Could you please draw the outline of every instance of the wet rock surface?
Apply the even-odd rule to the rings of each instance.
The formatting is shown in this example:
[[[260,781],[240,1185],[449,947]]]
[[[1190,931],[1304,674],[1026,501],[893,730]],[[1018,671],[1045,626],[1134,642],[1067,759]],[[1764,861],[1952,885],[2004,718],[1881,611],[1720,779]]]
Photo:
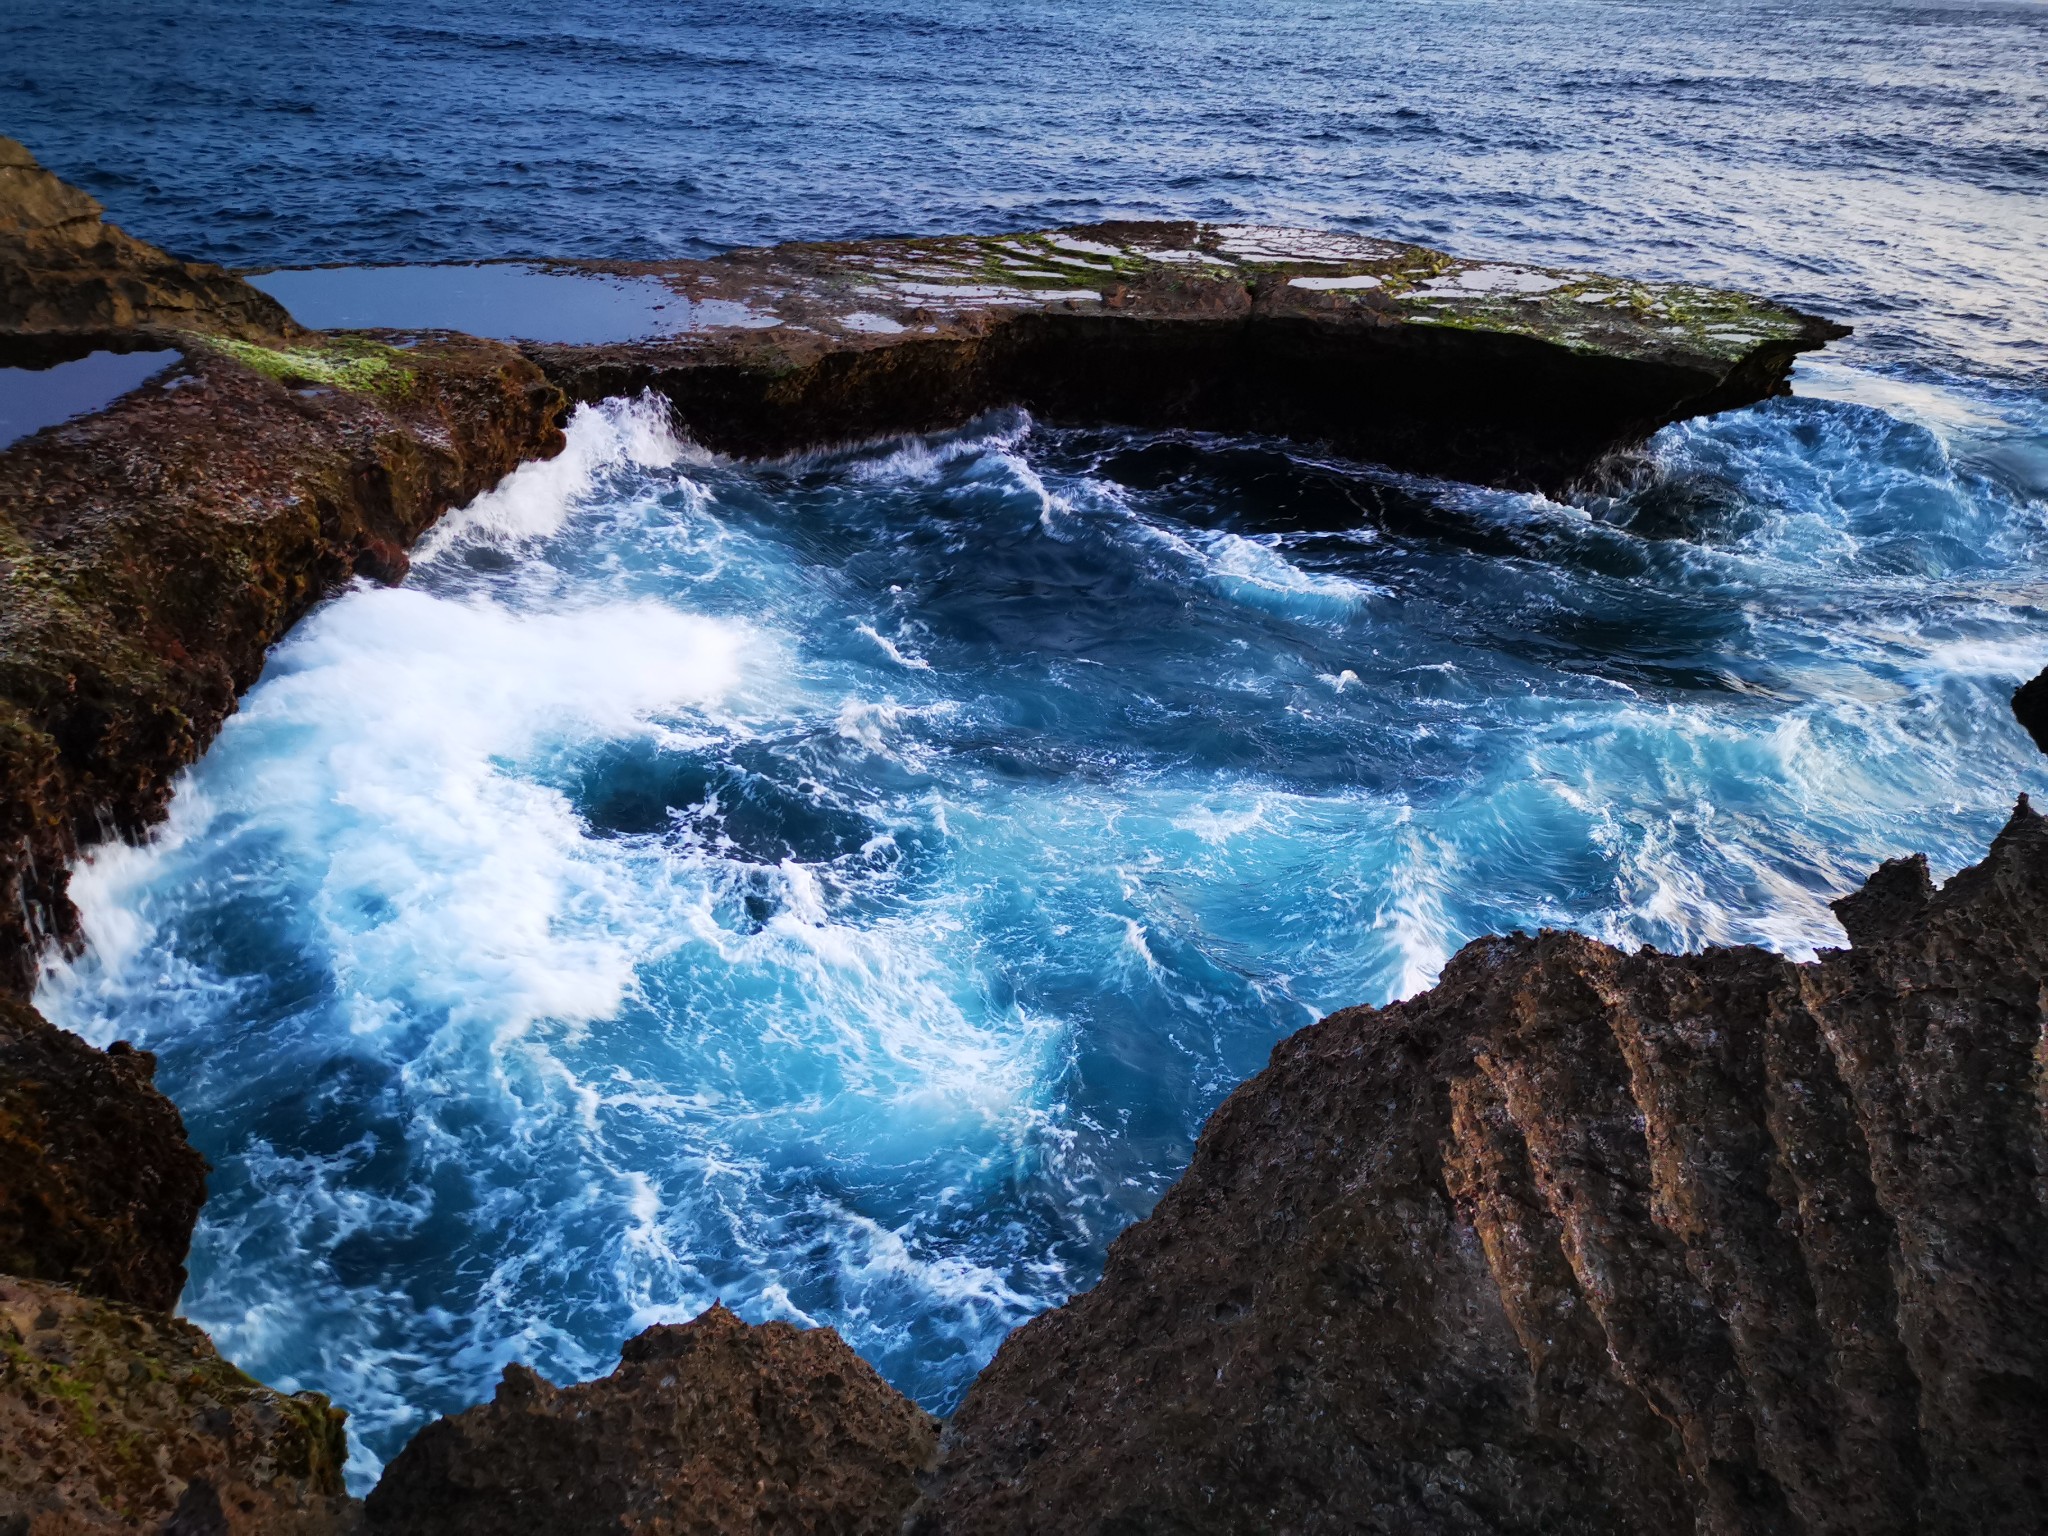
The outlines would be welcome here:
[[[714,450],[776,455],[844,441],[953,426],[991,408],[1020,405],[1051,422],[1286,435],[1401,469],[1501,485],[1555,489],[1594,472],[1605,458],[1677,419],[1748,404],[1782,391],[1796,355],[1847,333],[1829,322],[1726,291],[1459,259],[1421,247],[1334,232],[1165,222],[1106,224],[1007,236],[787,245],[694,262],[579,264],[574,270],[663,280],[683,303],[729,317],[645,342],[527,349],[574,398],[592,400],[653,387],[668,395],[688,431]]]
[[[120,1044],[104,1052],[49,1024],[28,1006],[0,998],[0,1273],[67,1283],[85,1293],[168,1313],[183,1289],[190,1238],[205,1196],[206,1163],[187,1141],[181,1116],[153,1085],[154,1057]]]
[[[260,670],[267,648],[320,597],[357,573],[394,581],[407,569],[406,549],[445,510],[485,490],[524,459],[558,450],[560,398],[531,364],[504,346],[455,337],[423,338],[401,347],[360,337],[314,338],[279,347],[185,337],[185,362],[95,416],[34,435],[0,455],[0,991],[26,995],[43,941],[76,941],[65,868],[79,849],[107,835],[136,836],[162,815],[173,774],[197,757]]]
[[[916,1475],[928,1467],[937,1435],[935,1422],[887,1385],[829,1329],[805,1330],[780,1322],[751,1327],[716,1305],[691,1324],[654,1327],[626,1344],[619,1369],[602,1380],[556,1389],[524,1366],[509,1366],[493,1402],[429,1425],[392,1462],[365,1505],[371,1531],[402,1536],[497,1536],[513,1530],[596,1536],[626,1531],[721,1536],[727,1533],[894,1533],[916,1494]]]
[[[65,1287],[0,1276],[0,1530],[25,1536],[83,1536],[99,1532],[161,1531],[184,1536],[332,1536],[355,1527],[356,1507],[342,1495],[343,1415],[318,1394],[285,1395],[261,1386],[221,1359],[200,1329],[167,1316],[81,1296]]]
[[[2035,1531],[2048,1522],[2048,1241],[2041,1053],[2048,982],[2048,825],[2023,802],[1985,861],[1935,891],[1923,859],[1894,860],[1837,908],[1854,946],[1800,966],[1755,949],[1629,955],[1570,933],[1482,939],[1460,952],[1434,991],[1382,1010],[1347,1009],[1292,1037],[1212,1117],[1185,1177],[1114,1247],[1101,1285],[1012,1334],[947,1429],[940,1468],[912,1524],[922,1533],[1279,1531],[1776,1532]]]
[[[97,201],[44,170],[20,142],[0,136],[0,366],[65,355],[68,336],[107,337],[138,328],[201,328],[254,340],[285,335],[297,330],[286,311],[269,297],[218,266],[180,261],[105,222]]]

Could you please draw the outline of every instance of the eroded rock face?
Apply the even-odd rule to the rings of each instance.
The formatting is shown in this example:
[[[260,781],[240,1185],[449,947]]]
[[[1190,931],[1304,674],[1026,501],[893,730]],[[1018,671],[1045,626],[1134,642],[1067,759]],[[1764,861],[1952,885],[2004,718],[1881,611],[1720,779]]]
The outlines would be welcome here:
[[[206,1164],[186,1139],[181,1116],[153,1085],[154,1057],[119,1043],[107,1053],[48,1023],[27,1006],[0,998],[0,1273],[67,1283],[88,1294],[168,1313],[186,1282],[185,1257],[205,1193]]]
[[[839,442],[955,426],[992,407],[1023,406],[1050,423],[1278,434],[1405,470],[1493,484],[1558,490],[1675,419],[1750,404],[1782,391],[1796,355],[1847,333],[1842,326],[1729,291],[1462,259],[1414,245],[1338,232],[1172,222],[1125,222],[1019,234],[796,244],[687,262],[579,264],[600,271],[665,281],[694,317],[677,335],[631,344],[527,348],[575,399],[660,389],[694,437],[721,452],[775,455]]]
[[[2012,703],[2015,715],[2043,752],[2048,754],[2048,668],[2015,691]]]
[[[22,143],[0,136],[0,333],[0,342],[36,337],[55,339],[69,333],[113,333],[137,327],[201,328],[249,338],[280,337],[297,331],[286,311],[268,296],[218,266],[180,261],[105,222],[98,202],[44,170]]]
[[[752,1327],[716,1305],[689,1325],[654,1327],[627,1344],[618,1370],[600,1380],[557,1390],[524,1366],[509,1366],[493,1402],[427,1426],[394,1461],[365,1505],[372,1531],[400,1536],[498,1536],[518,1530],[554,1536],[684,1536],[777,1536],[781,1533],[894,1533],[916,1494],[915,1475],[929,1465],[935,1442],[935,1422],[889,1387],[829,1329],[805,1330],[780,1322]]]
[[[76,851],[110,833],[134,837],[162,815],[172,776],[198,756],[259,672],[267,649],[320,597],[356,572],[391,581],[405,573],[407,548],[446,509],[475,497],[525,459],[559,451],[561,396],[514,350],[465,338],[428,338],[402,348],[362,338],[311,338],[275,347],[184,338],[185,362],[97,416],[37,434],[0,454],[0,994],[27,995],[43,942],[75,943],[77,920],[64,891]]]
[[[2048,983],[2048,826],[2023,802],[1985,861],[1935,892],[1922,859],[1893,861],[1837,908],[1855,946],[1800,966],[1755,949],[1629,955],[1569,933],[1481,939],[1459,954],[1433,992],[1383,1010],[1349,1009],[1295,1035],[1215,1113],[1181,1182],[1114,1247],[1101,1285],[1012,1334],[947,1429],[938,1475],[912,1523],[919,1532],[1855,1532],[2037,1531],[2048,1525],[2048,1216],[2042,1067]]]
[[[185,1536],[334,1536],[353,1527],[356,1510],[342,1495],[343,1415],[318,1394],[284,1395],[262,1387],[219,1358],[203,1332],[179,1320],[81,1296],[69,1288],[0,1276],[0,1529],[23,1536],[88,1536],[97,1532],[167,1531]]]

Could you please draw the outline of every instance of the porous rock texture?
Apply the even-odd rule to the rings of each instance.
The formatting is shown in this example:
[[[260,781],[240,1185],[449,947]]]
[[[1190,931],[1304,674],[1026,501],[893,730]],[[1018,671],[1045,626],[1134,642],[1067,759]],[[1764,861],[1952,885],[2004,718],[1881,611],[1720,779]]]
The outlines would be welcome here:
[[[1295,1035],[1214,1114],[1186,1173],[1152,1215],[1117,1241],[1098,1287],[1013,1333],[952,1420],[914,1531],[962,1536],[996,1532],[2032,1532],[2048,1528],[2048,1172],[2042,1073],[2048,985],[2048,827],[2023,801],[1985,860],[1934,891],[1924,859],[1894,860],[1836,908],[1854,946],[1799,965],[1754,948],[1630,955],[1571,933],[1483,938],[1460,952],[1432,992],[1384,1009],[1351,1008]]]
[[[2042,673],[2016,690],[2012,702],[2015,715],[2043,752],[2048,754],[2048,669],[2044,669]]]
[[[1469,260],[1408,244],[1342,232],[1160,221],[1109,223],[1016,234],[793,244],[685,262],[577,264],[602,274],[666,282],[686,319],[672,335],[603,345],[536,345],[527,349],[575,399],[660,390],[692,436],[720,452],[781,455],[839,442],[954,427],[991,408],[1023,407],[1049,423],[1279,434],[1402,470],[1522,488],[1567,487],[1668,423],[1782,394],[1796,355],[1849,333],[1831,322],[1727,290]]]
[[[600,1380],[557,1390],[528,1368],[508,1365],[493,1402],[430,1424],[394,1459],[365,1505],[371,1531],[399,1536],[499,1536],[514,1531],[566,1536],[825,1536],[879,1536],[897,1531],[935,1448],[936,1425],[891,1388],[830,1329],[805,1330],[780,1321],[752,1327],[717,1305],[688,1325],[653,1327],[627,1343],[618,1370]]]
[[[0,998],[0,1273],[68,1283],[89,1294],[166,1312],[174,1307],[186,1279],[185,1261],[191,1234],[205,1196],[206,1163],[188,1142],[178,1110],[153,1086],[154,1057],[119,1042],[106,1052],[48,1023],[26,1005]]]
[[[138,327],[203,328],[250,339],[289,335],[297,330],[286,311],[267,295],[218,266],[181,261],[105,222],[98,202],[43,169],[20,142],[0,136],[0,362],[18,362],[40,342],[54,343],[73,333],[106,337]]]
[[[360,1512],[342,1495],[343,1415],[318,1394],[285,1395],[260,1386],[219,1357],[201,1330],[165,1315],[83,1297],[66,1287],[0,1276],[0,1531],[12,1536],[93,1536],[105,1532],[161,1532],[165,1536],[336,1536],[353,1528]]]
[[[184,362],[98,415],[41,433],[0,454],[0,993],[27,994],[43,942],[76,943],[76,916],[65,894],[69,863],[81,847],[109,834],[134,837],[163,815],[173,775],[199,755],[260,671],[266,651],[319,597],[357,573],[394,581],[407,568],[406,548],[448,508],[473,498],[525,459],[558,451],[560,396],[519,354],[493,343],[439,336],[401,349],[362,339],[321,340],[283,350],[188,341]]]

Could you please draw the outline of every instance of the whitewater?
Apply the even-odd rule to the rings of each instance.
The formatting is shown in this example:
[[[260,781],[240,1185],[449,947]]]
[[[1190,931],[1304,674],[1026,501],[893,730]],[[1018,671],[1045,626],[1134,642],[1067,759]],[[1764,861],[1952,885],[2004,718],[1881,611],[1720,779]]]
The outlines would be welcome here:
[[[235,265],[690,254],[770,239],[1009,230],[1115,216],[1287,222],[1420,240],[1468,256],[1729,284],[1854,323],[1857,335],[1800,366],[1794,397],[1664,431],[1604,489],[1555,500],[1398,476],[1279,442],[1065,429],[1001,414],[947,435],[754,464],[704,454],[646,399],[579,409],[560,458],[529,466],[430,533],[401,587],[351,586],[292,631],[145,847],[103,846],[76,873],[89,948],[48,966],[36,1003],[61,1026],[146,1047],[213,1171],[181,1308],[257,1378],[346,1406],[357,1491],[424,1421],[484,1399],[508,1360],[566,1382],[606,1371],[629,1335],[721,1299],[748,1318],[829,1324],[918,1402],[944,1413],[1012,1327],[1094,1281],[1110,1242],[1180,1174],[1205,1117],[1289,1033],[1331,1009],[1413,994],[1476,935],[1549,925],[1666,949],[1749,942],[1797,956],[1843,941],[1828,905],[1887,857],[1924,850],[1939,877],[1977,859],[2022,790],[2048,795],[2048,770],[2005,702],[2048,658],[2048,9],[2033,3],[1818,0],[1121,4],[574,0],[122,0],[1,16],[0,123],[145,239]]]
[[[767,465],[717,461],[677,437],[652,399],[578,410],[562,457],[525,468],[431,534],[403,587],[355,586],[291,634],[147,847],[102,850],[77,878],[91,950],[47,977],[39,1004],[88,1038],[145,1043],[215,1171],[183,1308],[254,1374],[346,1404],[363,1479],[428,1417],[482,1398],[508,1359],[572,1380],[607,1369],[621,1338],[721,1299],[747,1316],[834,1325],[899,1387],[943,1412],[1010,1328],[1095,1278],[1107,1243],[1175,1178],[1205,1115],[1287,1033],[1331,1009],[1422,989],[1462,942],[1492,930],[1568,926],[1629,946],[1755,943],[1796,955],[1842,940],[1827,904],[1887,856],[1919,848],[1945,873],[1977,857],[2022,786],[2048,792],[2042,761],[2004,707],[2014,681],[2048,663],[2048,502],[2015,489],[1932,429],[1854,402],[1794,399],[1663,433],[1631,493],[1570,503],[1390,476],[1271,443],[1047,429],[1004,415],[954,435]]]

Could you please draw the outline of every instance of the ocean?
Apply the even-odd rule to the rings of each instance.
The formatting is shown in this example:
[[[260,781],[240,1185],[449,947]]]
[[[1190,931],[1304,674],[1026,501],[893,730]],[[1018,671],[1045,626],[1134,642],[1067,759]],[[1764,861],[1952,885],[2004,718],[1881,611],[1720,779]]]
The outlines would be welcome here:
[[[511,1359],[563,1381],[607,1370],[626,1336],[722,1299],[746,1316],[833,1325],[899,1388],[944,1413],[1011,1327],[1094,1280],[1109,1242],[1172,1183],[1207,1115],[1285,1034],[1337,1007],[1410,995],[1483,932],[1569,926],[1622,944],[1756,943],[1799,956],[1843,941],[1827,905],[1886,857],[1924,850],[1942,876],[1977,858],[2022,789],[2048,794],[2048,771],[2005,703],[2048,659],[2048,16],[2042,4],[1043,4],[151,3],[35,6],[0,22],[0,123],[145,239],[240,268],[517,257],[690,255],[790,238],[1022,228],[1110,217],[1179,216],[1346,227],[1492,256],[1747,287],[1857,326],[1774,402],[1662,432],[1626,482],[1562,501],[1406,477],[1277,441],[1061,429],[1003,412],[951,433],[754,464],[704,454],[646,400],[582,408],[563,458],[527,468],[430,534],[402,587],[348,589],[289,636],[147,846],[103,849],[78,874],[91,950],[48,971],[39,1005],[88,1038],[145,1044],[215,1171],[183,1306],[244,1369],[349,1407],[357,1488],[429,1417],[479,1401]]]

